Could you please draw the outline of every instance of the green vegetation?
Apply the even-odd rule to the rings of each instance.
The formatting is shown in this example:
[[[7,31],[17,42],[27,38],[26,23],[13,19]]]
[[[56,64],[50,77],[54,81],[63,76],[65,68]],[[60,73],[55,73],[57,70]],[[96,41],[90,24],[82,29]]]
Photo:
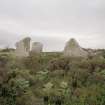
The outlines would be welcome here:
[[[3,53],[3,51],[0,55],[0,105],[105,105],[105,53],[101,54],[101,56],[97,55],[93,57],[85,58],[64,58],[61,53],[43,53],[40,55],[30,55],[29,57],[21,58],[17,58],[13,55],[9,53]]]

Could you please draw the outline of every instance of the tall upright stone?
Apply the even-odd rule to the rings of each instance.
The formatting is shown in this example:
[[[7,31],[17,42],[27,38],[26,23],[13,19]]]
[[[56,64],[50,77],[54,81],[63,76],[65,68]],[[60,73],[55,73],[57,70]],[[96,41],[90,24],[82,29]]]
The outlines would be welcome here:
[[[25,57],[29,55],[30,49],[30,42],[31,38],[29,37],[27,37],[23,39],[16,43],[16,46],[15,55],[19,57]]]
[[[43,44],[39,42],[35,42],[32,44],[32,48],[31,52],[34,53],[40,54],[42,52],[43,48]]]
[[[76,40],[72,38],[73,39],[71,39],[67,42],[65,47],[64,50],[64,56],[69,57],[87,57],[88,55],[88,53],[80,47],[80,46]]]

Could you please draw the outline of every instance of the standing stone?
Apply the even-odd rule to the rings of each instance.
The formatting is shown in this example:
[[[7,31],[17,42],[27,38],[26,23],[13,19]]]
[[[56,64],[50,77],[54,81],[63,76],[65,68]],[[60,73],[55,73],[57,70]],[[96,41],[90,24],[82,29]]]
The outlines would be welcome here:
[[[72,39],[67,42],[65,47],[64,50],[64,56],[69,57],[87,57],[88,55],[88,53],[81,48],[75,39],[72,38]]]
[[[40,54],[42,52],[43,48],[43,44],[39,42],[34,42],[32,45],[32,51],[30,52]]]
[[[24,38],[24,39],[19,41],[19,42],[16,43],[16,51],[15,52],[16,56],[21,57],[25,57],[29,55],[30,49],[30,42],[31,38],[29,37],[28,37]]]

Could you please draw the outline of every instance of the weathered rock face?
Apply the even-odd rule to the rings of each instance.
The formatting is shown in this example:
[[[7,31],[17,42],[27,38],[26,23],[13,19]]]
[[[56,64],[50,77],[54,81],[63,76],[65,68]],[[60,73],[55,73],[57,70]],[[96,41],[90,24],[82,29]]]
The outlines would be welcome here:
[[[23,57],[25,57],[29,55],[30,49],[30,42],[31,38],[29,37],[27,37],[22,40],[16,43],[16,48],[15,52],[16,56]]]
[[[39,42],[35,42],[32,44],[32,48],[31,52],[34,53],[40,54],[42,52],[43,48],[43,44]]]
[[[71,40],[67,42],[65,47],[64,50],[64,56],[69,57],[87,57],[88,55],[88,53],[81,48],[75,39],[71,39]]]

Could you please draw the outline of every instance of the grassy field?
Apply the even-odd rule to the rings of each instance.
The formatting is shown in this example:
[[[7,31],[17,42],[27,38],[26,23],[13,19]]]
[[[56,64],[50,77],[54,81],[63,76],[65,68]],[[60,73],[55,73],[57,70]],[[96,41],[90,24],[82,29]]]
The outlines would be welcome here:
[[[45,52],[39,55],[35,54],[33,54],[27,57],[21,58],[16,57],[13,53],[7,51],[3,51],[1,52],[0,53],[0,105],[105,105],[105,56],[104,52],[100,55],[96,55],[92,57],[85,58],[73,57],[63,57],[63,54],[59,52]]]

